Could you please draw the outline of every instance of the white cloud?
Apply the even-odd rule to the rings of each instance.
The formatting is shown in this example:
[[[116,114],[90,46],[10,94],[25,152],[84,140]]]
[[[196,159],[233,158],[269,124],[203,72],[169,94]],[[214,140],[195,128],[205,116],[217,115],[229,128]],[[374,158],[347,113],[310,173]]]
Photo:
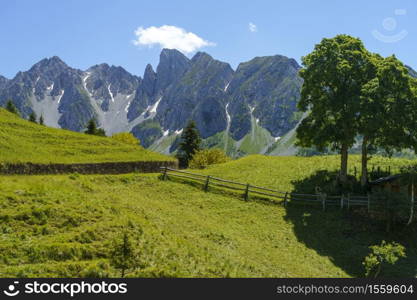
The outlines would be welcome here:
[[[257,27],[258,26],[253,23],[251,21],[248,26],[250,32],[256,32],[258,31]]]
[[[163,48],[176,49],[186,54],[193,52],[200,48],[207,46],[215,46],[215,43],[210,42],[203,39],[192,32],[188,32],[182,28],[168,25],[164,25],[160,27],[151,26],[146,28],[140,27],[135,31],[136,38],[133,42],[136,46],[145,45],[151,47],[156,44],[161,46]]]

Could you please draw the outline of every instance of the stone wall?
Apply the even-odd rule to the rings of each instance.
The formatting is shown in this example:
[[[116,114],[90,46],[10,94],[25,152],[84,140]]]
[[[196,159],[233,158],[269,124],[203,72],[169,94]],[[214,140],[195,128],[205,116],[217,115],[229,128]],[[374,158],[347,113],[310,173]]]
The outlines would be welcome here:
[[[160,172],[160,168],[163,167],[178,168],[178,161],[141,161],[137,162],[115,162],[68,164],[46,164],[24,163],[0,163],[0,174],[20,174],[24,175],[47,174],[62,174],[69,173],[92,174],[120,174],[136,172],[147,173],[153,173]]]

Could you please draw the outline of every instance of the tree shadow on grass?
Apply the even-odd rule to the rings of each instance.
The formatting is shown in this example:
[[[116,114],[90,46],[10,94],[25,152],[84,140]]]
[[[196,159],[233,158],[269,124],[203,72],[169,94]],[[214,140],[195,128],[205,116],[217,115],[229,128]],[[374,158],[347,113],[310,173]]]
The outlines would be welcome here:
[[[385,230],[385,223],[372,219],[364,212],[342,209],[337,205],[327,208],[324,212],[320,203],[303,204],[290,202],[286,208],[285,220],[294,224],[294,233],[298,240],[309,248],[314,249],[320,255],[329,257],[335,265],[339,267],[352,277],[364,277],[365,271],[362,263],[364,259],[370,252],[369,246],[380,244],[382,240],[389,242],[395,241],[406,247],[407,257],[399,260],[395,266],[387,266],[383,268],[382,277],[415,277],[417,266],[417,244],[414,240],[416,235],[415,224],[407,227],[403,224],[398,224],[389,234]],[[314,193],[315,186],[319,186],[324,190],[336,191],[339,187],[333,185],[332,180],[336,177],[336,173],[325,171],[319,171],[305,179],[292,182],[294,186],[293,193]],[[330,185],[323,187],[323,183]]]

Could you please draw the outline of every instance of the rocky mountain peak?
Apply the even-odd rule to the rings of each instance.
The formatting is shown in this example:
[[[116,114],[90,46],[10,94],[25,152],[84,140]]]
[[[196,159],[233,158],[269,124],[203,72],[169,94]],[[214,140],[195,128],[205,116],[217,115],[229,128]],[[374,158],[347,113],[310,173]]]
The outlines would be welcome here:
[[[159,92],[166,89],[168,86],[177,80],[187,71],[190,66],[190,60],[183,54],[179,51],[174,49],[163,49],[160,55],[160,59],[159,63],[157,67],[157,77],[156,90]]]
[[[9,80],[5,77],[0,75],[0,90],[6,86],[6,85]]]
[[[70,69],[70,67],[57,56],[52,56],[54,57],[43,59],[34,65],[29,71],[30,72],[39,72],[43,73],[50,72],[55,72],[55,73],[66,69]]]
[[[144,74],[144,78],[147,77],[152,77],[156,76],[156,73],[153,68],[151,64],[147,64],[145,70]]]
[[[202,60],[213,60],[212,56],[211,56],[208,54],[204,52],[198,52],[192,57],[191,61],[194,62]]]
[[[151,97],[154,95],[155,91],[155,85],[157,78],[157,73],[155,72],[150,64],[148,64],[145,70],[143,79],[142,84],[144,92],[149,96],[147,97]]]

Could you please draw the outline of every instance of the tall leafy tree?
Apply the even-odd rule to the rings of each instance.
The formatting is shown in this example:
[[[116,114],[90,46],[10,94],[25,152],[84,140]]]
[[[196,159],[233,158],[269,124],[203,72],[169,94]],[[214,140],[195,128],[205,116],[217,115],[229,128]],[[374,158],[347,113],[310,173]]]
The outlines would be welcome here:
[[[414,90],[415,79],[410,77],[408,70],[400,61],[393,56],[383,58],[378,55],[373,55],[373,62],[375,69],[374,77],[362,87],[361,106],[358,116],[359,126],[359,134],[363,136],[362,143],[362,171],[361,182],[363,186],[367,183],[367,165],[369,158],[369,149],[379,147],[390,153],[394,150],[400,150],[404,148],[412,148],[417,149],[417,105],[416,95]]]
[[[19,111],[18,110],[14,104],[11,100],[8,100],[5,107],[8,111],[17,115],[19,115]]]
[[[362,87],[372,75],[372,65],[370,61],[370,54],[359,39],[346,35],[339,35],[331,39],[325,38],[316,46],[313,52],[302,58],[303,69],[299,72],[304,81],[298,105],[299,109],[304,112],[309,112],[308,116],[304,118],[297,130],[298,144],[304,147],[316,146],[320,151],[330,146],[333,150],[337,150],[341,153],[340,176],[340,181],[345,182],[347,178],[348,160],[348,149],[354,144],[358,131],[357,115],[360,110],[360,99]]]
[[[177,155],[181,167],[188,167],[189,163],[193,156],[200,148],[201,142],[201,138],[195,122],[191,120],[184,129],[182,134],[181,139],[178,150]]]

